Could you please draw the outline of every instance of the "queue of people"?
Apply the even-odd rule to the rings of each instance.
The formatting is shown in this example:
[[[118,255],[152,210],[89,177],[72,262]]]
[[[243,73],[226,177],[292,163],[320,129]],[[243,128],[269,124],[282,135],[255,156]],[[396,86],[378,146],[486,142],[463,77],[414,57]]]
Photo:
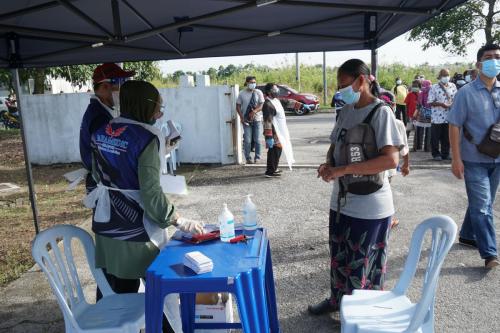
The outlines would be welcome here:
[[[319,166],[316,176],[326,182],[333,182],[329,211],[330,287],[329,297],[308,307],[309,314],[318,315],[338,311],[342,297],[357,289],[384,289],[390,229],[395,210],[388,172],[398,167],[400,155],[404,160],[403,173],[409,174],[408,124],[415,120],[416,134],[413,150],[428,149],[429,126],[433,159],[452,159],[452,172],[458,179],[464,179],[468,198],[468,204],[458,243],[477,248],[486,268],[499,266],[493,215],[493,204],[500,179],[500,83],[496,78],[500,73],[500,46],[486,44],[477,53],[477,78],[473,79],[474,71],[464,73],[466,83],[458,91],[447,69],[441,70],[434,85],[420,75],[413,81],[409,92],[399,78],[392,92],[383,92],[366,64],[358,59],[348,60],[339,67],[337,74],[339,93],[344,105],[330,136],[331,144],[324,163]],[[115,64],[104,64],[97,67],[93,77],[95,94],[91,99],[80,128],[80,151],[83,163],[88,172],[86,205],[93,209],[92,229],[96,237],[96,267],[101,268],[112,289],[118,293],[133,293],[138,291],[140,279],[144,278],[146,269],[169,240],[164,229],[171,225],[193,234],[203,233],[203,222],[184,219],[164,194],[160,186],[161,166],[165,148],[161,133],[152,125],[163,116],[164,102],[157,89],[149,83],[130,79],[134,73],[125,71]],[[267,83],[262,92],[256,88],[256,77],[248,76],[238,99],[236,108],[244,128],[244,150],[247,163],[256,163],[261,157],[260,135],[264,136],[267,149],[267,165],[265,176],[271,178],[280,177],[279,161],[283,152],[290,167],[294,162],[293,151],[283,108],[278,98],[279,91],[275,83]],[[164,318],[164,332],[174,332],[168,321]],[[250,157],[252,137],[256,143],[254,159]],[[119,107],[119,117],[113,116]],[[97,301],[102,296],[97,289]]]

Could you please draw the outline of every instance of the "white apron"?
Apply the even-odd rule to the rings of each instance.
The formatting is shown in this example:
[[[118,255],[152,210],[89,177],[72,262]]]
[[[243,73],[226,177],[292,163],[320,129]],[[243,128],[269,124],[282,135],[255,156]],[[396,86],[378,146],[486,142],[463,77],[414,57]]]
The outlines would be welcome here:
[[[273,118],[272,122],[276,133],[281,144],[289,169],[292,170],[292,164],[295,163],[292,146],[289,133],[286,122],[285,112],[281,103],[277,98],[270,99],[270,100],[276,110],[276,114]]]

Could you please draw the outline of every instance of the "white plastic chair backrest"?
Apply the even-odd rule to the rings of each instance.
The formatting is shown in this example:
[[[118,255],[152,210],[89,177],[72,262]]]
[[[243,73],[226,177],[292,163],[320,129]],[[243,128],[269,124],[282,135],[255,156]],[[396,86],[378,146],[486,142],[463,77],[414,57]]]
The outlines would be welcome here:
[[[428,230],[432,232],[432,241],[422,289],[421,297],[419,302],[416,306],[415,312],[409,326],[405,332],[415,332],[421,325],[427,316],[433,316],[433,306],[436,289],[440,271],[445,258],[455,240],[457,229],[456,223],[448,216],[441,215],[427,219],[416,227],[412,237],[409,254],[406,261],[403,272],[393,292],[401,295],[405,294],[415,274],[420,257],[424,237]]]
[[[101,269],[95,269],[95,246],[92,238],[84,229],[69,225],[59,225],[43,231],[36,236],[32,246],[32,255],[34,259],[46,275],[64,314],[65,320],[69,319],[74,327],[79,327],[74,318],[73,312],[83,307],[88,304],[85,299],[76,267],[73,259],[72,240],[75,239],[79,240],[84,250],[89,267],[103,296],[106,296],[114,293],[110,287]],[[59,240],[61,242],[62,252],[58,244]]]

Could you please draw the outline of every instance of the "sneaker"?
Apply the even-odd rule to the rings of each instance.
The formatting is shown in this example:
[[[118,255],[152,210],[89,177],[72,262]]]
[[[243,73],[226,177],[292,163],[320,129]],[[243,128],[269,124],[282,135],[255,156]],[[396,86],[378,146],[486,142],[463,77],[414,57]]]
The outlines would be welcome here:
[[[442,160],[451,160],[451,157],[449,156],[444,156],[446,157],[442,157]]]
[[[442,161],[442,157],[440,156],[436,156],[432,158],[434,159],[432,160],[437,161]]]
[[[247,159],[246,162],[246,164],[254,164],[254,163],[251,159]]]
[[[265,177],[268,178],[278,178],[282,175],[275,173],[271,174],[267,174],[266,172]]]
[[[256,164],[260,162],[260,158],[255,158],[254,163]]]
[[[325,314],[339,311],[339,307],[331,304],[330,299],[324,299],[324,300],[317,304],[308,306],[308,312],[312,315],[321,315]]]
[[[491,256],[493,257],[486,258],[485,261],[485,266],[487,269],[491,269],[496,267],[500,265],[500,262],[496,256]]]
[[[273,173],[280,174],[282,173],[282,170],[280,169],[275,169],[277,170]]]
[[[477,248],[477,244],[475,240],[471,240],[460,237],[459,236],[458,242],[459,240],[459,244],[470,247],[478,249]]]

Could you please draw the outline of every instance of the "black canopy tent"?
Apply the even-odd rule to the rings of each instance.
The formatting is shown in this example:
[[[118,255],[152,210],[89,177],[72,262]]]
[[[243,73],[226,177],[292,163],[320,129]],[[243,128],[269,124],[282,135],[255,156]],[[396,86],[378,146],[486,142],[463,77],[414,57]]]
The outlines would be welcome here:
[[[0,67],[11,68],[19,100],[20,94],[18,68],[29,67],[41,67],[108,62],[157,60],[298,52],[360,50],[372,49],[372,68],[376,72],[377,48],[431,18],[466,1],[464,0],[357,0],[351,1],[309,0],[75,0],[22,0],[10,1],[4,0],[0,9],[0,55]],[[23,127],[21,118],[21,130],[30,198],[36,232],[38,233],[38,216],[31,169]],[[21,103],[17,103],[21,115]]]

